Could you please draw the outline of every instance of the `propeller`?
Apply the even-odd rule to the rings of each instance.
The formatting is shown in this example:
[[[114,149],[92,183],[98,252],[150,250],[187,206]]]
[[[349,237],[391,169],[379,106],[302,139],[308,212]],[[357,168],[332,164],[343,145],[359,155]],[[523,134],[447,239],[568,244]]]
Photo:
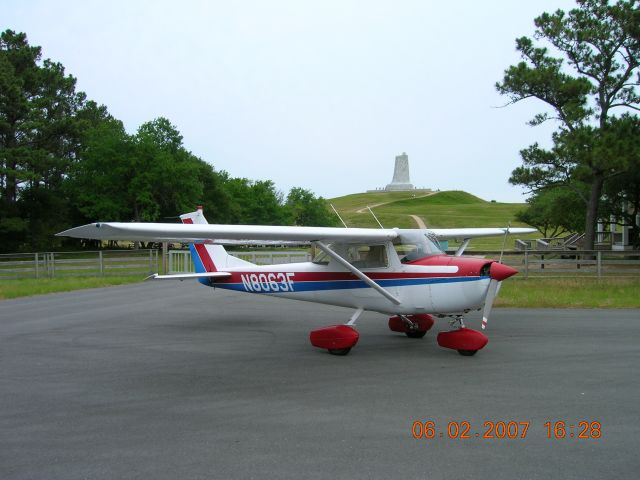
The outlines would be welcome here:
[[[497,294],[499,280],[491,279],[485,300],[484,310],[483,308],[482,328],[483,330],[486,328],[488,321],[489,316],[491,312],[495,298]]]
[[[501,281],[517,273],[515,269],[497,262],[493,262],[490,267],[489,273],[491,278],[487,292],[483,312],[482,327],[483,331],[486,328],[493,304],[498,292]]]

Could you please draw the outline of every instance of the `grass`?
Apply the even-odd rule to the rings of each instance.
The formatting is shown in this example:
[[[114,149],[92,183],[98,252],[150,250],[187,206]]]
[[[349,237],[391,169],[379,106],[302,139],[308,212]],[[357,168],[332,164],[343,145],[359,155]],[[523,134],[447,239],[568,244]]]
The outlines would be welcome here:
[[[445,191],[426,196],[422,193],[406,192],[389,192],[354,194],[336,198],[330,200],[350,227],[379,227],[367,209],[362,214],[357,211],[369,205],[384,204],[371,208],[385,227],[417,228],[416,222],[409,215],[419,216],[429,228],[504,227],[510,223],[514,227],[528,225],[515,221],[516,213],[528,206],[524,203],[507,203],[489,202],[462,191]],[[502,247],[503,237],[490,237],[472,240],[468,250],[498,250]],[[523,239],[540,238],[540,233],[517,237]],[[515,237],[510,237],[507,242],[507,248],[513,248]],[[450,248],[454,248],[459,244],[449,241]]]
[[[71,291],[90,288],[95,288],[127,284],[139,282],[144,278],[135,274],[130,276],[77,277],[68,277],[45,279],[29,279],[7,280],[0,281],[0,300],[8,299],[53,293]]]
[[[426,193],[404,192],[389,192],[382,191],[378,192],[374,192],[352,194],[341,197],[337,197],[329,200],[329,203],[332,203],[340,213],[344,212],[353,211],[364,208],[368,205],[390,202],[394,202],[400,200],[413,198],[414,195],[423,195]]]
[[[640,308],[640,278],[550,278],[540,277],[525,279],[515,277],[503,283],[495,307],[538,308]],[[140,282],[142,278],[138,276],[127,276],[113,277],[100,277],[8,280],[0,282],[0,299],[7,299],[90,288],[102,287]]]
[[[516,278],[507,280],[503,283],[495,305],[499,307],[540,308],[640,308],[640,278],[554,278],[539,277],[526,279]]]

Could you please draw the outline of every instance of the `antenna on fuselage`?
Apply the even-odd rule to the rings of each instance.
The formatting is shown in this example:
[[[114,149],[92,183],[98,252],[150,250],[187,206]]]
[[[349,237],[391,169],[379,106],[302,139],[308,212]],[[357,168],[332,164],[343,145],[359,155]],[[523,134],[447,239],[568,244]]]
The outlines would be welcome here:
[[[374,218],[382,230],[383,229],[385,228],[383,226],[376,216],[370,207],[367,204],[367,208]]]
[[[330,205],[334,212],[338,217],[342,223],[344,227],[344,228],[348,228],[347,225],[339,214],[335,207],[334,208],[333,204],[330,204]]]

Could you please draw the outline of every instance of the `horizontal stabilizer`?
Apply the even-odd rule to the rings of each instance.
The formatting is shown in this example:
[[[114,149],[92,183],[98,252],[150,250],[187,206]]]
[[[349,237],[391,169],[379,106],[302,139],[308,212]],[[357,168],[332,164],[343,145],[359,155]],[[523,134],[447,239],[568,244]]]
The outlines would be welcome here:
[[[156,273],[150,276],[145,279],[158,280],[183,280],[188,279],[211,278],[223,278],[230,277],[232,273],[224,272],[203,272],[201,273],[175,274],[165,275],[160,275]]]

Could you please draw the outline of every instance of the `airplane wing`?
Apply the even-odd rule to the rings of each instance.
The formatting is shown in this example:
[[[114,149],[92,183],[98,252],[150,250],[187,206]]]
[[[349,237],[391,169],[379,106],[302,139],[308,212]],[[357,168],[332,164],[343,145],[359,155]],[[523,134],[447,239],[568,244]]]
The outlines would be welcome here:
[[[104,240],[119,240],[173,242],[198,242],[208,239],[253,240],[322,241],[334,242],[383,241],[395,239],[400,233],[394,229],[316,227],[278,226],[197,224],[159,223],[137,223],[105,222],[88,224],[61,232],[55,235],[77,238]]]
[[[504,235],[507,231],[507,227],[503,227],[499,228],[467,228],[445,229],[431,229],[429,230],[442,240],[456,240],[461,241],[467,239],[482,237],[499,236]],[[537,229],[533,228],[512,227],[508,229],[508,234],[515,234],[519,235],[533,233],[537,232]]]

